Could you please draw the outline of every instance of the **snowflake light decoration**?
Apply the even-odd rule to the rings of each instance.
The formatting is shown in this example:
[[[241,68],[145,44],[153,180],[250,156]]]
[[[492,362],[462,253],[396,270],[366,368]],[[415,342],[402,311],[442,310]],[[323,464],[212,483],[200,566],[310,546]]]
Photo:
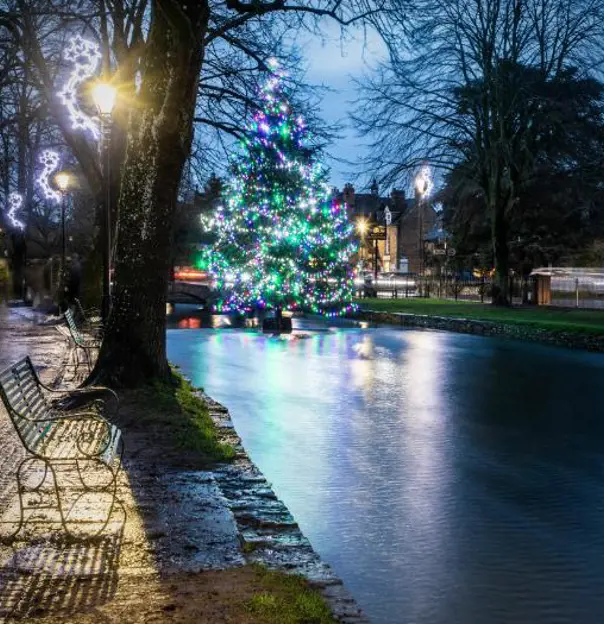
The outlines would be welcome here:
[[[16,218],[15,214],[21,207],[23,203],[23,199],[22,195],[16,192],[12,192],[8,197],[8,209],[7,216],[12,226],[18,229],[23,230],[25,226],[23,222]]]
[[[95,74],[102,58],[99,46],[94,42],[85,39],[79,35],[72,38],[64,52],[64,58],[75,66],[66,83],[58,95],[67,108],[73,129],[89,130],[96,140],[100,139],[100,127],[98,119],[90,116],[83,112],[79,105],[77,96],[79,87]]]
[[[420,171],[417,176],[415,180],[416,188],[422,198],[428,197],[431,193],[434,187],[434,183],[433,183],[430,169],[428,166],[424,166]]]
[[[61,201],[61,194],[50,186],[51,174],[57,170],[59,165],[59,157],[58,153],[52,150],[46,150],[41,153],[39,160],[44,167],[44,168],[37,180],[38,183],[41,188],[45,198],[50,199],[58,203]]]

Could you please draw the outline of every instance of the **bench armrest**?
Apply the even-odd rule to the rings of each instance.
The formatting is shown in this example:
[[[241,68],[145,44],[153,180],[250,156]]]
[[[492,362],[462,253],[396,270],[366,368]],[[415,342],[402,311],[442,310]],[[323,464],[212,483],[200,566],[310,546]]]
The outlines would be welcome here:
[[[108,425],[110,425],[109,421],[100,413],[92,411],[75,411],[71,412],[63,411],[58,411],[50,413],[43,417],[36,418],[32,418],[21,413],[13,410],[14,414],[19,418],[30,423],[48,423],[60,421],[79,420],[95,420],[102,421]]]

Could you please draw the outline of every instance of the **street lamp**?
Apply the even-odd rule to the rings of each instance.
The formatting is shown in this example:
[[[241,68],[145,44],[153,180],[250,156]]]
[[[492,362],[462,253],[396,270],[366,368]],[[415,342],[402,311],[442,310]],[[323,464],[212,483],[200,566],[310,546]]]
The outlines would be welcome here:
[[[361,236],[362,237],[364,237],[368,227],[368,221],[365,217],[361,217],[357,220],[356,225],[357,229]]]
[[[67,196],[67,192],[71,183],[71,178],[69,173],[63,171],[55,175],[55,183],[61,194],[61,213],[62,235],[61,268],[61,277],[60,282],[62,285],[63,293],[62,298],[59,304],[65,301],[65,295],[67,288],[66,263],[66,232],[65,217]]]
[[[102,147],[106,199],[105,203],[103,253],[103,286],[102,309],[102,318],[105,323],[108,319],[111,306],[110,281],[111,253],[111,201],[110,162],[111,116],[116,100],[117,90],[109,84],[99,82],[92,88],[92,97],[100,115],[101,125]]]
[[[362,269],[364,269],[365,255],[364,251],[365,241],[365,235],[367,232],[369,225],[369,220],[365,217],[362,216],[357,219],[356,224],[356,228],[361,238],[361,244],[360,248],[359,261],[361,265]]]
[[[423,166],[415,179],[415,185],[418,198],[418,238],[419,268],[420,284],[423,277],[424,267],[423,215],[425,198],[429,195],[432,190],[433,186],[429,167]],[[421,286],[420,288],[420,296],[421,294]]]

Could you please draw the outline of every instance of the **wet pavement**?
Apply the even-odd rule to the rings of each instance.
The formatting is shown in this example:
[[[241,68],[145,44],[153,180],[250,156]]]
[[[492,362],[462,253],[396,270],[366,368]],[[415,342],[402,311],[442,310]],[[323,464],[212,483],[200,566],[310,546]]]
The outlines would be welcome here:
[[[109,604],[116,613],[132,608],[131,601],[137,599],[148,613],[150,602],[161,606],[167,599],[163,579],[170,571],[196,571],[229,567],[244,563],[236,526],[232,516],[210,473],[166,472],[158,464],[152,469],[127,454],[119,479],[117,504],[112,511],[109,525],[99,539],[73,542],[64,538],[55,510],[45,510],[35,513],[41,524],[27,524],[17,540],[9,544],[0,544],[0,622],[42,616],[65,617]],[[29,353],[46,383],[56,377],[68,356],[66,343],[54,328],[37,326],[28,311],[0,309],[0,368]],[[0,411],[0,537],[11,533],[19,512],[15,480],[16,469],[25,454],[3,407]],[[95,493],[73,506],[71,518],[104,521],[110,506],[107,496]],[[62,495],[68,501],[76,468],[59,473]]]
[[[0,622],[31,620],[52,623],[67,621],[80,623],[105,622],[218,622],[217,616],[199,616],[194,607],[201,605],[203,590],[213,600],[224,588],[224,581],[213,581],[211,576],[194,574],[202,571],[232,569],[253,561],[306,576],[320,588],[341,623],[359,624],[366,622],[355,602],[331,569],[320,560],[283,504],[244,452],[226,409],[206,397],[223,439],[239,447],[236,462],[214,472],[179,469],[167,464],[140,429],[124,429],[126,449],[123,468],[118,477],[117,502],[112,508],[110,497],[100,492],[78,498],[75,466],[58,471],[61,498],[69,504],[70,518],[89,521],[88,529],[92,531],[108,519],[108,526],[99,538],[73,541],[64,537],[55,509],[39,509],[32,518],[41,522],[27,524],[15,541],[1,541],[2,537],[10,534],[19,515],[15,476],[25,453],[4,408],[0,407]],[[73,386],[83,378],[60,373],[72,358],[65,338],[51,325],[39,325],[42,319],[27,309],[0,309],[0,369],[29,353],[45,384],[61,379],[61,387]],[[29,502],[32,506],[54,504],[51,494]],[[39,480],[41,469],[34,466],[26,479]],[[225,593],[240,591],[238,580]],[[87,471],[87,481],[102,478]],[[136,420],[136,409],[124,417]],[[196,612],[184,616],[186,609]]]

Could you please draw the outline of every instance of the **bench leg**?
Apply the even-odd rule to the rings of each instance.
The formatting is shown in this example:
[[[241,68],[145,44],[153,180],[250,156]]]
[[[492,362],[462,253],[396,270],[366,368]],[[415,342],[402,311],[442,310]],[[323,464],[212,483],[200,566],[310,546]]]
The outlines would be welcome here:
[[[18,467],[16,477],[19,502],[19,518],[16,529],[8,535],[2,537],[2,542],[12,542],[17,536],[26,523],[25,514],[25,509],[33,509],[37,507],[27,506],[24,498],[27,493],[38,493],[46,481],[49,470],[48,462],[38,457],[27,457],[21,461]],[[42,462],[44,466],[44,473],[38,484],[32,487],[24,484],[24,472],[26,467],[36,462]],[[55,483],[55,492],[58,494]]]
[[[105,530],[110,522],[113,511],[116,505],[117,495],[117,474],[119,471],[119,465],[115,472],[108,466],[99,460],[83,460],[86,461],[94,461],[112,473],[112,478],[107,484],[99,486],[92,486],[86,483],[80,468],[80,460],[75,460],[77,470],[79,479],[84,491],[74,500],[66,514],[60,502],[59,506],[63,528],[69,537],[76,540],[83,539],[89,539],[99,537]],[[80,500],[87,492],[104,492],[110,494],[111,498],[111,502],[104,521],[100,522],[101,526],[92,533],[88,532],[84,533],[78,533],[71,529],[69,525],[73,524],[76,525],[90,522],[86,521],[69,520],[68,514],[75,508]],[[125,516],[126,512],[122,505],[122,509]]]
[[[98,537],[104,532],[110,521],[116,505],[117,497],[117,476],[120,466],[116,467],[115,472],[108,466],[99,460],[103,467],[112,473],[112,479],[106,484],[99,487],[89,486],[84,480],[77,460],[75,460],[79,478],[84,490],[67,508],[60,492],[59,483],[55,469],[50,461],[40,457],[27,457],[19,465],[16,476],[19,500],[19,517],[16,528],[8,535],[1,537],[0,542],[5,543],[12,543],[16,538],[28,521],[25,514],[27,509],[47,509],[52,508],[58,510],[61,526],[69,538],[76,540],[86,540]],[[71,520],[69,516],[83,496],[90,491],[105,492],[111,496],[109,508],[103,520],[96,521],[80,520]],[[26,495],[39,493],[45,483],[50,476],[56,500],[56,505],[27,505]],[[36,462],[42,462],[44,471],[38,483],[33,486],[25,484],[25,469]],[[79,525],[86,524],[91,522],[101,526],[93,532],[79,532],[74,529]],[[73,464],[73,461],[60,460],[61,464]],[[125,517],[126,512],[120,502]],[[42,522],[39,520],[33,520],[35,522]]]

